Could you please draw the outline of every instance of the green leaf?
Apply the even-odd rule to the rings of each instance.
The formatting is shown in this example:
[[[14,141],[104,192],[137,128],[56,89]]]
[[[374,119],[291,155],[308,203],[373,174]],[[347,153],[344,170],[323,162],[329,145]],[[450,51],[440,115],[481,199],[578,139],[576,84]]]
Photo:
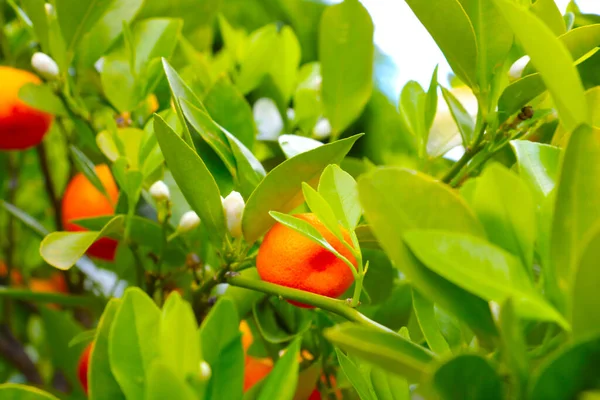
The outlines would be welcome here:
[[[148,384],[146,392],[145,400],[163,400],[168,398],[182,400],[197,400],[198,398],[191,387],[183,380],[181,375],[177,375],[174,370],[165,363],[160,362],[156,362],[152,364],[148,373]]]
[[[443,400],[502,400],[504,396],[503,382],[498,374],[486,359],[477,355],[464,354],[451,359],[439,367],[435,372],[433,376],[433,385]]]
[[[20,3],[28,18],[30,19],[37,38],[44,53],[50,54],[49,31],[49,25],[47,15],[45,8],[45,0],[21,0]]]
[[[20,221],[34,233],[40,238],[44,238],[49,232],[40,222],[36,220],[24,211],[9,203],[3,200],[0,200],[0,205],[9,213]]]
[[[500,124],[508,120],[508,118],[518,112],[531,101],[546,91],[546,86],[541,76],[538,73],[526,76],[513,82],[504,89],[498,101],[498,123]]]
[[[294,91],[297,81],[298,68],[301,60],[301,51],[300,44],[292,28],[288,26],[284,26],[279,33],[277,38],[271,55],[270,72],[275,85],[279,90],[283,98],[285,104],[287,104]]]
[[[270,300],[258,302],[252,308],[253,316],[262,337],[269,343],[286,343],[303,334],[311,327],[312,319],[306,311],[278,298],[271,298]]]
[[[180,294],[175,292],[169,295],[163,307],[160,332],[160,343],[162,351],[162,360],[169,369],[179,377],[185,377],[193,374],[198,373],[200,360],[200,344],[198,340],[197,333],[198,328],[195,316],[190,304],[181,299]]]
[[[412,292],[413,308],[422,332],[430,349],[436,353],[441,355],[450,353],[450,348],[439,328],[435,315],[434,304],[424,297],[414,288]]]
[[[484,93],[486,93],[495,72],[504,61],[510,50],[513,44],[513,36],[508,28],[504,19],[494,4],[494,3],[488,0],[461,0],[461,3],[465,10],[473,26],[477,48],[477,61],[478,83]]]
[[[0,385],[0,397],[5,400],[58,400],[58,398],[48,393],[34,387],[20,384],[9,383],[5,383]]]
[[[362,400],[376,400],[375,394],[368,381],[361,370],[359,368],[352,360],[338,349],[335,349],[340,366],[342,370]]]
[[[201,325],[199,332],[202,357],[211,367],[212,375],[206,395],[206,399],[225,400],[242,399],[244,355],[239,332],[239,318],[234,303],[228,299],[222,299],[217,302]]]
[[[67,53],[73,53],[75,49],[85,34],[89,32],[108,10],[113,2],[113,0],[91,0],[87,1],[71,0],[56,0],[55,3],[57,17],[66,46]]]
[[[442,94],[447,104],[453,119],[455,122],[460,132],[463,144],[468,145],[473,141],[475,125],[475,122],[471,116],[455,96],[448,90],[441,86]]]
[[[373,233],[396,267],[401,269],[413,286],[427,298],[449,311],[468,324],[476,333],[484,338],[496,336],[496,329],[487,303],[434,273],[416,260],[402,241],[403,234],[414,229],[444,229],[483,237],[483,229],[464,201],[453,191],[446,186],[424,175],[412,171],[390,168],[377,170],[361,177],[358,182],[359,196],[365,212],[365,216]]]
[[[133,169],[141,169],[140,158],[140,153],[142,144],[150,134],[140,129],[134,128],[120,128],[113,132],[106,130],[99,133],[96,137],[96,141],[98,146],[107,158],[113,162],[121,157],[125,157],[128,162],[128,166]],[[124,154],[121,154],[119,148],[121,144],[123,146]]]
[[[97,327],[93,350],[90,356],[88,377],[89,396],[90,400],[125,400],[125,397],[121,389],[112,372],[109,357],[109,336],[116,314],[122,303],[122,300],[113,298],[108,303],[101,317]]]
[[[522,7],[505,0],[496,0],[497,5],[520,42],[530,57],[533,64],[538,70],[556,105],[561,120],[569,131],[582,123],[589,122],[590,118],[582,84],[576,69],[573,65],[574,61],[564,45],[559,41],[548,27],[539,19]]]
[[[536,237],[535,226],[536,222],[535,205],[530,190],[518,176],[499,164],[494,164],[485,169],[478,181],[473,201],[473,207],[483,225],[486,230],[489,241],[509,252],[520,259],[524,270],[531,274],[534,252],[534,244]]]
[[[330,143],[298,155],[285,161],[273,169],[260,183],[247,201],[243,216],[242,225],[245,239],[250,243],[254,242],[268,230],[275,223],[269,215],[269,211],[289,212],[304,202],[300,185],[305,182],[315,187],[322,172],[329,164],[339,163],[348,152],[361,135],[356,135],[349,138]]]
[[[384,369],[388,370],[405,377],[412,382],[418,382],[424,379],[434,357],[432,353],[395,333],[378,331],[351,323],[345,323],[325,330],[324,334],[327,339],[347,352]]]
[[[252,148],[257,131],[253,117],[252,110],[250,106],[244,97],[238,90],[225,76],[216,81],[208,91],[204,98],[203,103],[208,113],[213,120],[230,132],[248,148]]]
[[[425,2],[421,0],[405,0],[418,18],[428,31],[444,54],[452,69],[459,78],[471,87],[475,87],[476,75],[477,46],[474,29],[467,14],[458,0],[436,0]]]
[[[584,249],[582,245],[591,233],[600,217],[600,202],[595,201],[600,185],[600,165],[597,161],[600,156],[600,143],[598,132],[586,126],[582,126],[573,132],[571,139],[565,153],[556,196],[556,203],[552,229],[551,250],[551,258],[553,265],[549,270],[547,279],[554,281],[564,297],[563,301],[567,300]]]
[[[277,398],[279,400],[293,400],[298,380],[299,365],[297,360],[300,348],[301,339],[296,339],[287,347],[286,352],[277,362],[272,370],[267,377],[261,390],[258,400],[269,400]]]
[[[57,116],[67,116],[68,114],[60,98],[55,94],[50,86],[41,84],[27,83],[19,89],[19,98],[25,103],[35,108]]]
[[[119,384],[126,398],[143,399],[146,391],[146,384],[151,382],[150,369],[152,365],[160,356],[160,311],[153,301],[140,288],[129,288],[125,293],[121,306],[116,313],[110,332],[108,344],[108,351],[112,373]]]
[[[95,166],[91,160],[80,150],[72,144],[69,148],[73,157],[73,160],[77,168],[94,187],[103,195],[110,200],[110,197],[107,192],[102,182],[96,173]]]
[[[240,72],[235,84],[244,95],[258,87],[264,77],[268,72],[270,67],[270,63],[264,61],[269,59],[278,39],[277,28],[273,23],[262,27],[250,35],[244,59],[240,62]]]
[[[374,29],[372,20],[368,12],[360,2],[355,0],[347,0],[342,3],[328,7],[323,13],[320,24],[319,43],[319,51],[323,81],[322,92],[323,103],[325,108],[325,114],[331,123],[333,130],[332,138],[337,138],[353,121],[358,118],[369,99],[372,91],[374,54],[373,35]]]
[[[124,221],[124,216],[116,216],[109,221],[101,231],[69,232],[55,232],[51,233],[44,238],[40,245],[40,253],[43,259],[49,264],[59,269],[66,270],[72,267],[85,253],[92,244],[99,239],[119,230],[123,229]]]
[[[597,289],[600,282],[600,273],[597,262],[599,258],[600,244],[600,232],[597,225],[582,244],[581,256],[577,271],[574,278],[571,292],[572,304],[569,314],[573,329],[573,336],[576,340],[600,334],[600,318],[596,311],[600,305],[599,297],[597,294]]]
[[[312,150],[323,145],[324,144],[314,139],[297,135],[285,134],[278,137],[278,141],[285,155],[288,159],[293,157],[299,154]]]
[[[45,304],[45,303],[56,304],[63,306],[72,307],[84,306],[93,307],[101,307],[103,302],[95,297],[89,296],[67,295],[58,293],[46,292],[35,292],[25,289],[16,289],[0,286],[0,297],[15,299]]]
[[[551,0],[538,0],[533,3],[530,9],[532,13],[538,17],[556,36],[560,36],[566,32],[566,27],[561,13],[555,1]]]
[[[520,175],[535,195],[537,205],[541,204],[542,200],[548,196],[554,189],[558,175],[559,163],[561,152],[559,148],[544,144],[521,140],[514,140],[510,142],[516,156]]]
[[[397,375],[390,371],[384,370],[380,368],[374,367],[371,370],[371,384],[378,400],[410,400],[411,396],[411,392],[407,380]]]
[[[466,290],[488,301],[495,301],[502,304],[507,298],[513,298],[517,312],[524,318],[539,320],[553,321],[568,329],[569,325],[564,319],[535,289],[529,277],[516,258],[511,255],[479,238],[463,234],[440,231],[420,231],[416,230],[405,233],[405,240],[412,251],[428,268]]]
[[[429,131],[425,127],[425,111],[427,96],[423,89],[417,81],[409,81],[403,88],[400,97],[399,108],[400,114],[407,128],[420,144],[418,147],[424,149],[427,143]]]
[[[305,200],[312,213],[316,214],[318,219],[322,222],[329,231],[335,235],[338,239],[343,240],[342,232],[340,228],[340,224],[332,208],[322,195],[309,185],[303,182],[302,187]]]
[[[425,104],[425,130],[429,133],[433,124],[437,110],[438,98],[438,94],[437,90],[438,86],[438,71],[439,65],[436,65],[436,68],[434,70],[427,93]]]
[[[218,186],[202,160],[165,122],[160,116],[155,115],[154,119],[155,131],[159,144],[174,178],[189,204],[199,216],[202,222],[211,233],[210,238],[219,249],[226,234],[225,219]]]
[[[534,381],[530,387],[528,398],[533,399],[555,400],[574,399],[585,390],[597,388],[598,384],[597,366],[600,359],[600,337],[596,336],[570,345],[551,357],[539,368]]]
[[[600,110],[600,87],[596,86],[586,91],[585,95],[588,105],[593,112],[591,123],[591,126],[596,130],[600,129],[600,113],[597,112]],[[566,129],[565,125],[560,122],[552,138],[552,144],[561,147],[567,147],[568,142],[572,132]]]
[[[352,176],[336,165],[329,165],[323,172],[320,178],[318,189],[319,193],[330,205],[337,218],[345,228],[351,231],[355,229],[359,221],[362,214],[362,210],[358,196],[358,187],[356,182]]]
[[[522,396],[526,393],[526,386],[529,375],[529,361],[527,351],[527,345],[523,336],[523,328],[521,322],[516,315],[512,299],[509,299],[501,305],[499,320],[499,325],[501,344],[500,350],[502,357],[508,366],[516,384],[518,394]]]

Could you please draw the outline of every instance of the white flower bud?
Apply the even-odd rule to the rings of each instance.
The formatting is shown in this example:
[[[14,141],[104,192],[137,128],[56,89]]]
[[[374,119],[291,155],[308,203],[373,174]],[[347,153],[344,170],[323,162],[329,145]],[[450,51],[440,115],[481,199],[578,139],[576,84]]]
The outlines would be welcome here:
[[[210,365],[204,360],[200,362],[199,367],[200,376],[201,380],[205,381],[209,380],[212,374],[212,371]]]
[[[296,120],[295,119],[296,114],[294,109],[292,108],[288,108],[286,112],[286,113],[288,120],[292,121]]]
[[[164,182],[159,180],[152,184],[149,190],[150,195],[158,202],[163,201],[168,201],[170,198],[170,192],[168,186]]]
[[[57,64],[51,57],[44,53],[37,52],[33,54],[31,61],[32,67],[40,74],[46,78],[56,78],[59,74],[59,68]]]
[[[242,236],[242,217],[245,206],[244,198],[237,191],[233,191],[224,199],[222,199],[222,204],[224,209],[228,230],[231,236],[235,238],[238,238]]]
[[[45,3],[44,7],[45,7],[46,14],[49,16],[52,16],[54,12],[54,8],[53,8],[52,4],[49,3]]]
[[[105,60],[103,56],[102,58],[98,59],[94,64],[94,67],[98,73],[102,73],[103,71],[104,64]]]
[[[183,232],[188,232],[192,230],[198,226],[200,222],[200,219],[197,214],[193,211],[189,211],[184,213],[181,218],[179,222],[178,231]]]
[[[494,319],[494,320],[499,321],[501,308],[499,304],[497,302],[493,301],[489,301],[489,305],[491,313]]]
[[[277,139],[284,127],[284,122],[274,101],[269,98],[260,98],[253,104],[253,114],[259,133],[256,139],[271,141]]]
[[[327,138],[331,135],[332,129],[331,125],[329,120],[325,118],[320,118],[317,122],[313,129],[313,134],[316,138],[321,139],[323,139]]]

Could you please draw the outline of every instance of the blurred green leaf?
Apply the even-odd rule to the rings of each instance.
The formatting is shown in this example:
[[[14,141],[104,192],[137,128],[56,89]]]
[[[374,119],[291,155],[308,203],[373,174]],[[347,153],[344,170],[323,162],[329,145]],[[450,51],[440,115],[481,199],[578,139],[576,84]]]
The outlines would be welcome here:
[[[323,172],[320,178],[318,189],[319,193],[327,202],[331,207],[337,218],[345,228],[351,231],[355,229],[362,215],[362,211],[358,196],[358,189],[357,184],[353,177],[336,165],[329,165]]]
[[[536,290],[530,278],[520,264],[518,259],[481,239],[468,235],[442,231],[421,231],[416,230],[405,233],[405,240],[412,251],[427,267],[441,276],[468,291],[488,301],[495,301],[500,304],[510,297],[514,299],[516,311],[524,318],[557,322],[564,328],[568,329],[569,325],[564,319]]]
[[[327,165],[339,163],[352,147],[361,135],[356,135],[348,138],[324,145],[298,155],[285,161],[272,170],[259,184],[246,203],[242,223],[245,239],[251,243],[255,241],[267,231],[275,222],[269,215],[269,211],[289,212],[295,208],[303,202],[301,187],[303,181],[315,187],[320,175]]]
[[[279,299],[274,299],[268,302],[268,300],[255,304],[252,310],[255,321],[263,338],[270,343],[285,343],[289,342],[299,335],[301,335],[311,327],[312,320],[306,311]]]
[[[302,189],[305,200],[312,213],[316,214],[318,219],[325,225],[325,227],[339,239],[344,240],[338,219],[331,206],[322,195],[309,185],[305,183],[302,184]]]
[[[513,82],[504,89],[498,101],[498,122],[502,123],[508,120],[508,118],[519,111],[530,102],[546,90],[546,86],[541,76],[537,73],[519,79]]]
[[[138,288],[128,288],[125,293],[120,307],[116,312],[108,340],[108,351],[112,373],[119,384],[126,398],[143,399],[147,389],[147,384],[151,382],[150,367],[160,356],[160,311],[151,298]]]
[[[444,337],[441,333],[435,317],[434,304],[420,294],[417,290],[413,288],[412,293],[412,298],[413,308],[419,324],[428,344],[429,348],[436,353],[442,355],[450,353],[450,348]]]
[[[520,176],[524,180],[535,195],[537,204],[541,204],[543,198],[547,197],[554,189],[558,175],[559,165],[559,159],[562,151],[558,148],[544,144],[521,140],[514,140],[510,142],[516,155]]]
[[[553,32],[555,36],[560,36],[566,32],[566,27],[561,13],[555,1],[551,0],[538,0],[532,4],[530,10],[535,15]]]
[[[80,150],[72,144],[69,148],[73,157],[73,160],[77,168],[94,187],[103,195],[108,199],[110,199],[106,190],[102,182],[96,173],[96,167],[92,161]]]
[[[452,69],[460,79],[471,87],[475,87],[476,77],[477,46],[474,29],[466,12],[458,0],[436,0],[425,2],[418,0],[407,0],[407,3],[415,14],[431,35],[444,54]]]
[[[163,400],[169,398],[181,400],[197,400],[198,398],[190,386],[183,380],[181,375],[177,375],[173,369],[165,363],[159,362],[155,362],[150,367],[148,374],[148,383],[146,393],[145,400]]]
[[[240,64],[240,73],[236,80],[236,84],[240,91],[245,95],[259,86],[262,80],[269,70],[270,64],[269,60],[276,45],[278,40],[277,28],[274,24],[270,24],[263,27],[252,33],[249,38],[245,55]]]
[[[219,249],[226,233],[225,219],[218,186],[202,160],[165,122],[161,117],[154,115],[155,132],[166,161],[177,183],[191,207],[195,211],[211,233],[210,238]]]
[[[475,122],[471,116],[457,98],[448,90],[441,86],[442,94],[447,104],[453,119],[458,127],[464,145],[468,145],[472,143],[474,135],[475,126]]]
[[[594,112],[592,113],[591,126],[595,129],[600,130],[600,113],[597,111],[600,110],[600,87],[596,86],[586,91],[585,95],[589,108]],[[572,133],[571,131],[567,130],[563,123],[560,122],[552,138],[552,144],[563,148],[567,146]]]
[[[40,43],[41,48],[44,53],[48,54],[50,53],[49,32],[49,25],[44,0],[21,0],[20,3],[28,18],[30,19],[37,38]]]
[[[342,3],[328,7],[323,13],[320,24],[319,51],[323,81],[322,94],[326,115],[332,125],[334,138],[338,137],[362,112],[372,93],[374,51],[373,38],[373,22],[368,12],[359,1],[351,0],[346,0]]]
[[[55,3],[57,17],[66,46],[66,51],[70,58],[74,55],[75,49],[86,33],[88,33],[109,9],[114,0],[92,0],[88,1],[72,0],[56,0]]]
[[[475,355],[464,354],[451,359],[439,367],[435,372],[433,376],[433,384],[441,399],[448,400],[502,400],[504,396],[503,384],[501,378],[487,360],[481,356]]]
[[[377,367],[373,367],[371,370],[371,384],[378,400],[410,400],[411,394],[407,380],[397,375],[390,371]]]
[[[297,360],[299,354],[301,339],[296,339],[288,346],[284,355],[278,360],[273,369],[266,378],[260,393],[258,400],[270,400],[276,398],[279,400],[293,400],[297,385],[299,365]]]
[[[430,85],[428,89],[425,104],[425,131],[430,132],[436,115],[438,102],[438,71],[439,65],[436,65],[436,68],[435,68],[431,78]]]
[[[324,334],[327,339],[347,352],[384,369],[405,377],[412,382],[419,382],[424,378],[434,359],[433,353],[409,341],[394,333],[378,331],[351,323],[345,323],[325,330]]]
[[[20,221],[40,238],[44,238],[49,232],[41,223],[29,215],[24,211],[9,203],[3,200],[0,200],[0,203],[5,210]]]
[[[512,298],[502,304],[500,309],[499,322],[501,345],[500,349],[502,357],[509,367],[518,396],[524,396],[529,376],[529,361],[527,351],[527,346],[524,336],[521,322],[516,315]]]
[[[55,94],[50,86],[43,84],[27,83],[19,89],[19,99],[35,108],[57,116],[67,116],[68,114],[60,98]]]
[[[405,125],[410,132],[417,140],[420,149],[425,149],[428,139],[429,131],[426,130],[425,112],[427,99],[427,95],[419,83],[415,81],[409,81],[403,88],[400,97],[399,108],[400,114],[403,119]]]
[[[58,400],[58,398],[50,394],[32,386],[28,386],[21,384],[9,383],[0,384],[0,396],[5,400]]]
[[[90,400],[125,400],[125,397],[121,389],[112,372],[109,357],[109,338],[115,317],[122,303],[122,300],[113,298],[107,304],[98,324],[94,341],[93,350],[90,356],[89,365],[88,379],[89,396]]]
[[[64,306],[71,307],[85,306],[92,307],[98,307],[102,306],[102,301],[95,297],[88,295],[77,295],[46,292],[36,292],[24,289],[17,289],[0,286],[0,298],[10,298],[20,300],[29,301],[42,304],[46,303],[57,304]]]
[[[284,26],[279,32],[274,48],[274,53],[271,55],[272,59],[271,68],[269,72],[273,80],[275,85],[279,90],[283,98],[285,104],[287,104],[294,91],[297,81],[298,68],[301,60],[301,48],[293,29],[288,26]]]
[[[351,359],[338,349],[335,349],[341,369],[348,379],[358,394],[361,400],[376,400],[377,398],[365,375]]]

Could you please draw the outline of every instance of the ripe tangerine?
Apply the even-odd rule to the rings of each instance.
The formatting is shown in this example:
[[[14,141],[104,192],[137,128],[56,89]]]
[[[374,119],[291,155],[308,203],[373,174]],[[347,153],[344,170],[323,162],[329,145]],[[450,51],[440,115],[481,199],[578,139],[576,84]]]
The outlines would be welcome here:
[[[283,286],[302,290],[329,297],[336,298],[343,294],[351,285],[354,279],[353,274],[348,265],[332,253],[296,231],[277,222],[266,235],[259,249],[256,263],[258,272],[263,280]],[[356,267],[356,260],[352,254],[318,219],[314,214],[308,213],[294,216],[309,223],[319,231],[335,250],[345,257]],[[347,231],[340,226],[346,243],[352,243]],[[311,307],[290,300],[292,304],[303,307]]]
[[[35,75],[27,71],[4,66],[0,66],[0,82],[2,82],[2,89],[0,92],[0,150],[23,150],[38,145],[50,128],[53,119],[52,115],[32,107],[24,103],[18,96],[20,88],[28,83],[40,84],[41,80]]]
[[[88,379],[89,361],[92,349],[93,343],[90,343],[84,350],[81,355],[78,364],[78,377],[81,384],[86,394],[88,393]]]
[[[64,229],[68,231],[85,231],[85,229],[71,222],[78,219],[97,217],[110,215],[114,214],[114,206],[118,200],[119,192],[108,166],[103,164],[95,167],[96,174],[102,183],[106,191],[109,196],[110,200],[97,189],[94,186],[82,173],[78,173],[68,184],[62,199],[62,221]],[[94,257],[108,261],[113,261],[118,243],[116,240],[108,238],[101,238],[94,243],[88,250],[87,254]]]

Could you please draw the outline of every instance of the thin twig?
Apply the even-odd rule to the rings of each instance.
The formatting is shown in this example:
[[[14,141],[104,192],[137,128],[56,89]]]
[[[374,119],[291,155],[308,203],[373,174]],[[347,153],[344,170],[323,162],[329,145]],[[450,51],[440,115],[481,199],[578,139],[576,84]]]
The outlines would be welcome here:
[[[36,385],[42,385],[43,381],[35,365],[26,353],[22,344],[14,337],[7,325],[0,325],[0,355],[22,373],[29,383]]]
[[[40,166],[44,179],[45,188],[47,193],[49,197],[54,210],[54,214],[55,224],[56,230],[62,230],[61,202],[59,197],[54,186],[51,174],[46,150],[43,141],[36,148],[40,164]]]

